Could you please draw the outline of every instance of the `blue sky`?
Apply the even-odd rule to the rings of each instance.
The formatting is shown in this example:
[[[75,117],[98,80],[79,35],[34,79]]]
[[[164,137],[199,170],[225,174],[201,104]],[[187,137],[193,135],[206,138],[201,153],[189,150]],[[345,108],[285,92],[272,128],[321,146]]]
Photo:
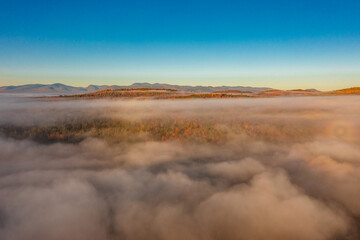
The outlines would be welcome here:
[[[238,85],[274,87],[283,89],[300,88],[316,88],[326,90],[360,85],[360,0],[326,1],[267,1],[263,0],[247,1],[101,1],[14,1],[0,1],[0,85],[14,85],[30,83],[51,83],[58,82],[78,86],[85,86],[89,84],[130,84],[134,82],[163,82],[175,84],[206,85]]]

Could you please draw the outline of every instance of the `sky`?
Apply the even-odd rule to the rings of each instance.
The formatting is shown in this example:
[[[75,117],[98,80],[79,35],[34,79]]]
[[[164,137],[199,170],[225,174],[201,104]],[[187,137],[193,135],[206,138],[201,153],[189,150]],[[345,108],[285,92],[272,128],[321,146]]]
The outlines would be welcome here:
[[[360,0],[304,0],[298,1],[272,0],[236,1],[169,0],[149,1],[142,0],[122,1],[50,1],[0,0],[0,86],[39,83],[62,83],[75,86],[86,86],[90,84],[107,85],[127,85],[136,82],[164,83],[184,85],[240,86],[271,87],[282,89],[307,88],[316,88],[322,90],[329,90],[356,86],[360,86]]]

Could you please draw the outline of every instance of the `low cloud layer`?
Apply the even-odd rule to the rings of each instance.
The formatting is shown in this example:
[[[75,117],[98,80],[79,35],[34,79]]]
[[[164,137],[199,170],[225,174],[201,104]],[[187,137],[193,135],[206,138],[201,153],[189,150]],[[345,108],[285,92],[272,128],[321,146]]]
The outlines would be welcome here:
[[[114,118],[123,118],[133,121],[146,118],[208,118],[221,119],[219,128],[226,128],[228,119],[246,119],[255,121],[271,119],[277,123],[292,123],[294,127],[313,128],[320,126],[325,130],[319,134],[315,133],[305,141],[297,141],[295,135],[293,141],[281,143],[263,140],[250,135],[229,133],[227,140],[221,144],[186,144],[176,141],[156,141],[149,139],[141,142],[125,141],[118,143],[110,143],[102,139],[89,137],[77,144],[58,143],[42,144],[27,139],[17,140],[0,136],[0,238],[5,240],[72,239],[76,240],[159,239],[169,240],[262,239],[312,239],[316,240],[339,239],[360,239],[360,152],[358,135],[360,123],[360,99],[356,97],[339,97],[252,99],[196,101],[68,101],[59,102],[3,97],[8,104],[0,103],[0,124],[51,125],[65,120],[66,116],[104,116]]]

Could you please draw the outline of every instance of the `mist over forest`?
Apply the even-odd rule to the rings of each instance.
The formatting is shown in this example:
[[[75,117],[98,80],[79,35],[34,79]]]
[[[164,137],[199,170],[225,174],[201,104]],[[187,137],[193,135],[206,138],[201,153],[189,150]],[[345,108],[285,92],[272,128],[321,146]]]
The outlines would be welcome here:
[[[19,95],[0,95],[0,238],[6,240],[66,239],[71,240],[163,239],[168,240],[264,239],[355,240],[360,238],[360,96],[286,97],[250,99],[133,100],[81,100],[36,98]]]

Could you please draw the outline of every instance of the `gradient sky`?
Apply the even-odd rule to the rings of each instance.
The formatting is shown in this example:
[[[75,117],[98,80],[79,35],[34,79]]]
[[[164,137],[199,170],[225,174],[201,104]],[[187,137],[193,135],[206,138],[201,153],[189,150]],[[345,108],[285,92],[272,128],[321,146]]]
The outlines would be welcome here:
[[[156,82],[185,85],[217,85],[262,86],[284,89],[301,88],[315,88],[327,90],[356,86],[360,86],[360,0],[311,0],[300,0],[206,1],[186,0],[176,1],[142,1],[138,0],[124,1],[38,1],[0,0],[0,85],[15,85],[31,83],[52,83],[59,82],[76,86],[86,86],[90,84],[109,84],[126,85],[135,82]]]

